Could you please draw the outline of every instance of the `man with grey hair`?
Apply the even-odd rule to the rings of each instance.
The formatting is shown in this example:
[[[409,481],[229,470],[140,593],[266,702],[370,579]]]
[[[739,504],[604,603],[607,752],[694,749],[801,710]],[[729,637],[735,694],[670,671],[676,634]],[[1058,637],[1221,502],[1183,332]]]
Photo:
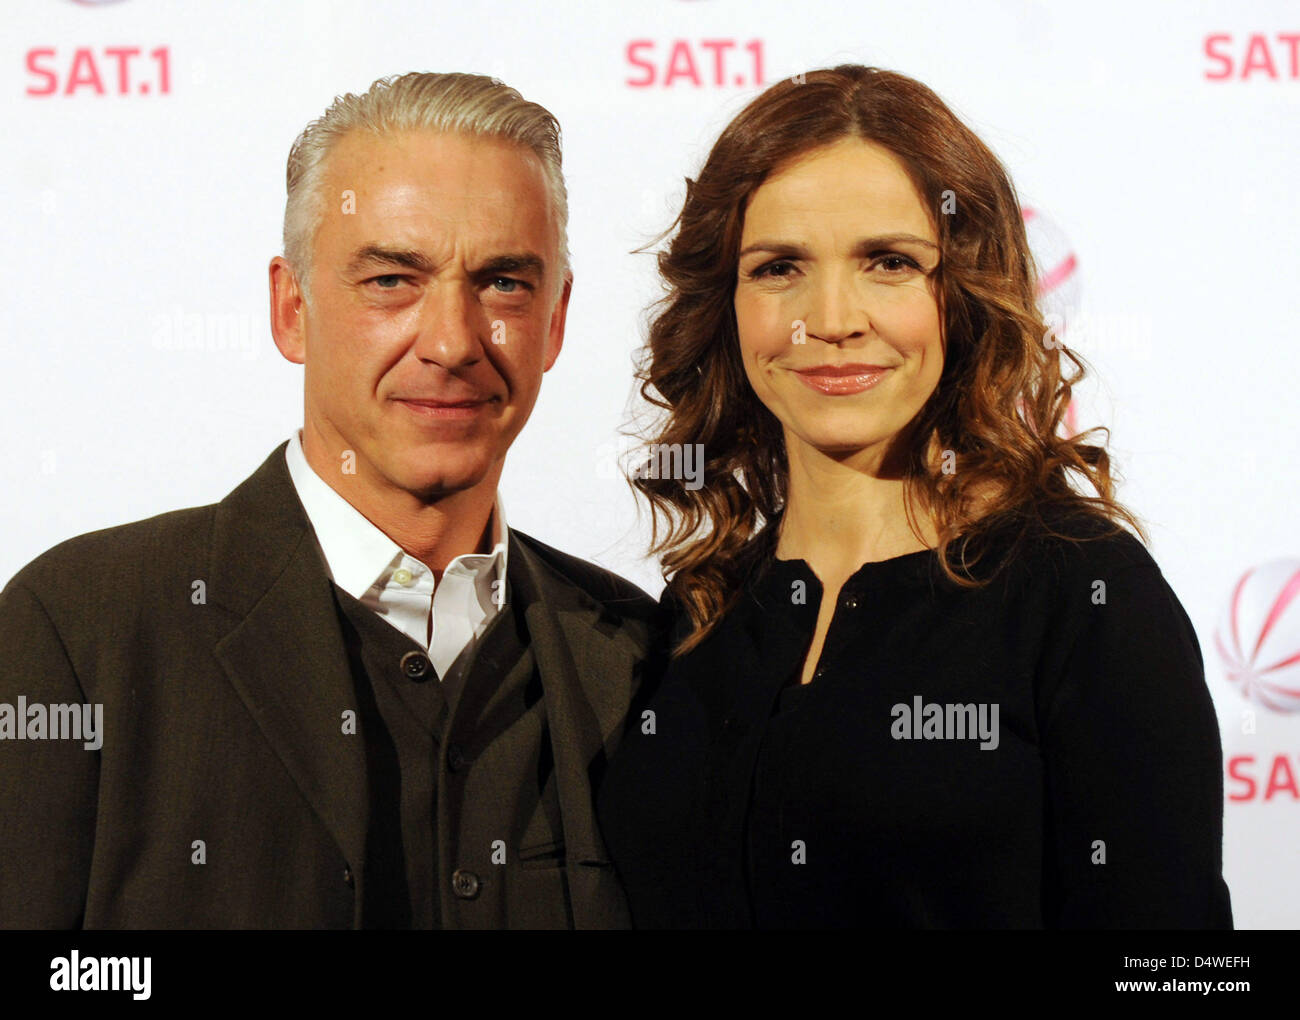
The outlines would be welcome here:
[[[34,928],[624,927],[627,909],[594,820],[593,793],[658,642],[653,600],[628,581],[507,527],[497,489],[506,456],[561,349],[570,290],[558,125],[550,113],[493,79],[469,74],[410,74],[376,82],[366,94],[342,96],[301,134],[289,156],[283,254],[269,264],[272,334],[282,355],[305,366],[304,425],[223,501],[75,538],[36,558],[0,593],[0,703],[102,705],[103,731],[98,749],[66,740],[0,740],[0,926]]]

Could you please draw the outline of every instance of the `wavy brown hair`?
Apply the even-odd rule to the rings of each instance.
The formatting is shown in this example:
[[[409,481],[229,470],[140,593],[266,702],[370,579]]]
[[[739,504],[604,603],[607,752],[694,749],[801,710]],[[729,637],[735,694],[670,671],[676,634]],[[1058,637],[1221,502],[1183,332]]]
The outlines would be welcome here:
[[[1036,301],[1037,276],[1014,186],[997,158],[928,87],[903,75],[870,67],[843,65],[781,81],[757,97],[724,129],[695,180],[689,180],[682,212],[661,238],[677,231],[656,261],[668,293],[655,306],[637,370],[642,397],[662,411],[645,441],[659,448],[702,444],[703,485],[637,468],[629,480],[652,506],[652,554],[660,554],[669,596],[682,606],[690,626],[673,653],[679,655],[701,642],[738,598],[746,575],[772,547],[787,493],[788,470],[781,424],[751,390],[741,359],[733,303],[744,214],[748,200],[770,174],[813,151],[847,137],[878,143],[900,159],[937,226],[940,257],[934,277],[946,358],[935,393],[895,440],[895,456],[902,467],[909,526],[914,502],[936,523],[939,565],[950,581],[967,588],[986,584],[971,574],[967,554],[1000,525],[1011,524],[1019,537],[1051,507],[1053,519],[1086,517],[1105,526],[1058,536],[1073,540],[1121,531],[1124,521],[1148,541],[1140,521],[1115,500],[1106,448],[1082,441],[1100,426],[1072,438],[1058,434],[1075,385],[1086,375],[1083,361],[1062,345],[1044,343],[1050,332]],[[946,474],[933,462],[935,450],[953,450],[958,470]],[[1075,490],[1068,475],[1073,469],[1099,493],[1092,498]],[[1074,363],[1075,373],[1062,376],[1060,352]],[[959,549],[965,577],[955,571],[951,557]]]

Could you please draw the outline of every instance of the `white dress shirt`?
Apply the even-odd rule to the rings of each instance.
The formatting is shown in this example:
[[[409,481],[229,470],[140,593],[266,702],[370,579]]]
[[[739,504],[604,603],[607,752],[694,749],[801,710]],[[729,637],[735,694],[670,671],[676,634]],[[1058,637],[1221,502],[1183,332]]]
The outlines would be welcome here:
[[[286,446],[286,460],[292,481],[311,524],[329,576],[340,587],[426,649],[439,678],[444,680],[459,656],[486,628],[504,604],[508,543],[508,532],[499,493],[495,501],[491,526],[493,548],[490,553],[465,553],[452,559],[436,587],[433,573],[426,565],[405,552],[316,473],[306,460],[299,429]]]

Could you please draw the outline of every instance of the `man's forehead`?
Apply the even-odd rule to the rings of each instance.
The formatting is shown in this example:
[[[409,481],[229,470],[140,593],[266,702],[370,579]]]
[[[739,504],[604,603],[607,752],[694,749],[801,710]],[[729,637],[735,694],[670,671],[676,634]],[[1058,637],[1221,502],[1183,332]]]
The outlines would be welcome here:
[[[365,246],[425,251],[432,258],[446,257],[448,247],[472,248],[474,258],[490,258],[500,253],[534,251],[548,263],[557,256],[550,250],[558,236],[551,199],[539,158],[526,145],[498,139],[427,131],[379,135],[357,130],[342,137],[331,152],[323,185],[326,196],[328,246],[348,262]],[[488,154],[505,162],[483,159]]]
[[[472,218],[488,229],[513,230],[526,229],[527,221],[553,221],[552,197],[539,157],[524,145],[491,138],[425,132],[417,135],[373,136],[354,131],[340,141],[328,160],[323,188],[337,210],[363,222],[379,219],[412,223],[432,217],[450,223]]]
[[[434,176],[454,165],[478,166],[490,161],[509,168],[512,172],[544,179],[544,168],[540,157],[524,143],[503,137],[427,129],[401,130],[378,133],[363,129],[354,129],[341,136],[331,147],[325,158],[324,172],[328,175],[359,172],[377,175],[398,169],[423,170]]]

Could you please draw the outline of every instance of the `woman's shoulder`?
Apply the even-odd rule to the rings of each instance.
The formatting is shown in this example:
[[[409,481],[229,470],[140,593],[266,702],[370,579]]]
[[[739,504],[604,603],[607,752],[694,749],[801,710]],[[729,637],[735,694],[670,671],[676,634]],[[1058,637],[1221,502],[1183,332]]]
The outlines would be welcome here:
[[[1155,559],[1139,537],[1122,524],[1091,510],[1048,505],[1025,510],[988,524],[972,547],[978,554],[971,574],[981,581],[999,580],[998,585],[982,585],[971,594],[972,605],[986,603],[990,598],[1006,612],[1020,619],[1041,618],[1047,620],[1088,616],[1094,606],[1116,582],[1148,593],[1166,590],[1167,584]],[[963,547],[949,553],[953,566],[958,568],[967,550]]]
[[[1006,605],[1023,620],[1037,617],[1043,621],[1045,643],[1062,649],[1075,647],[1085,632],[1098,652],[1164,643],[1170,655],[1186,653],[1197,642],[1183,606],[1146,545],[1127,528],[1095,513],[1049,510],[1025,529],[1019,589]]]
[[[1050,505],[1040,508],[1023,526],[1024,555],[1037,569],[1048,568],[1058,574],[1091,573],[1100,578],[1136,567],[1159,570],[1158,564],[1142,541],[1121,523],[1093,511]]]

